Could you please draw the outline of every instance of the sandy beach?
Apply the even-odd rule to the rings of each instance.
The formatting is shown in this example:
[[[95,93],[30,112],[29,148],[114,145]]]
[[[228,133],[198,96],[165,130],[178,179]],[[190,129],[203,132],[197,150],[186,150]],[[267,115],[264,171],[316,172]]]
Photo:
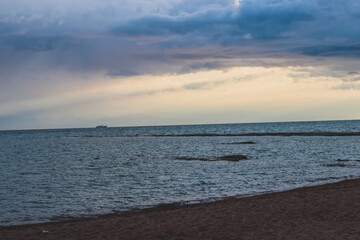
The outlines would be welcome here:
[[[360,179],[356,180],[349,180],[324,185],[301,188],[283,192],[273,193],[238,199],[228,199],[223,201],[190,205],[180,207],[170,206],[116,215],[108,215],[90,219],[83,219],[61,222],[18,226],[0,227],[0,239],[360,239]]]

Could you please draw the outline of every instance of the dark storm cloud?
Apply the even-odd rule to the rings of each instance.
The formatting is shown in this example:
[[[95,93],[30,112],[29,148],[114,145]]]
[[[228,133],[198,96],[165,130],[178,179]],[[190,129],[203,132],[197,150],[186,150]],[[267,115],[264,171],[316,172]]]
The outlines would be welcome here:
[[[53,50],[58,47],[61,42],[65,40],[65,38],[61,36],[45,36],[47,37],[39,36],[18,36],[14,35],[16,36],[11,36],[4,38],[6,44],[10,47],[17,51],[49,51]]]
[[[160,16],[154,15],[133,19],[121,24],[112,31],[116,36],[141,38],[145,39],[150,37],[163,38],[158,44],[165,48],[202,46],[206,45],[221,46],[234,46],[245,50],[238,57],[254,54],[254,49],[245,49],[251,47],[260,47],[264,54],[268,52],[273,55],[277,53],[299,54],[310,56],[343,57],[359,57],[359,47],[357,43],[360,38],[360,28],[357,22],[357,13],[360,9],[360,4],[355,1],[340,1],[336,0],[324,1],[271,1],[259,0],[257,1],[243,1],[241,7],[235,9],[231,7],[216,8],[211,7],[187,14],[183,14],[176,16],[164,15]]]
[[[240,36],[247,40],[251,38],[262,39],[283,38],[282,33],[289,30],[293,24],[303,21],[309,21],[315,18],[309,8],[304,5],[287,3],[283,4],[256,5],[248,0],[241,8],[235,9],[229,7],[221,9],[208,9],[193,13],[174,17],[170,16],[149,16],[131,20],[114,29],[114,33],[123,36],[147,36],[168,35],[175,34],[179,35],[194,34],[203,34],[211,36],[210,41],[225,36],[231,36],[235,38]]]
[[[282,64],[286,65],[299,64],[300,60],[292,60],[293,56],[326,57],[341,57],[360,58],[359,50],[360,28],[356,20],[356,13],[360,8],[359,2],[351,1],[339,1],[335,0],[325,1],[267,1],[263,0],[249,1],[244,0],[239,8],[229,7],[217,7],[211,6],[195,11],[188,12],[177,15],[151,15],[130,20],[121,24],[111,31],[114,35],[140,42],[144,42],[148,39],[154,40],[148,47],[157,46],[167,51],[166,55],[151,53],[147,55],[149,60],[167,61],[173,64],[181,65],[181,68],[168,68],[180,73],[200,70],[231,67],[238,63],[234,59],[251,59],[272,58],[285,59]],[[183,50],[202,48],[189,53]],[[249,65],[258,65],[255,60]],[[183,52],[174,50],[180,48]],[[307,58],[301,64],[306,64]],[[264,62],[258,61],[261,66]]]
[[[360,5],[357,1],[324,0],[242,0],[239,7],[235,7],[232,1],[205,0],[187,1],[177,1],[172,4],[158,0],[151,5],[146,1],[140,1],[136,7],[133,2],[106,1],[102,3],[89,3],[80,1],[83,5],[69,5],[44,8],[43,12],[26,12],[26,4],[18,15],[2,13],[0,17],[0,56],[1,82],[30,80],[26,76],[31,76],[34,80],[45,72],[58,71],[83,73],[102,72],[111,77],[116,77],[146,74],[181,73],[246,65],[257,66],[306,65],[307,59],[300,56],[333,58],[342,57],[359,58],[360,25],[358,24]],[[275,63],[263,62],[266,58],[277,59]],[[9,4],[14,9],[19,7],[15,3]],[[120,7],[125,6],[130,7],[128,12]],[[349,72],[357,69],[345,69]]]
[[[18,112],[21,122],[39,121],[35,109],[46,109],[63,104],[73,105],[77,100],[56,99],[47,105],[45,100],[40,103],[35,100],[62,93],[73,92],[98,86],[107,85],[106,81],[113,82],[126,77],[140,75],[180,74],[217,69],[222,70],[233,67],[249,66],[274,67],[295,66],[294,71],[300,71],[291,77],[297,79],[319,77],[342,80],[343,84],[333,89],[350,90],[359,90],[360,24],[360,1],[354,0],[193,0],[136,0],[73,1],[39,0],[1,1],[0,19],[0,122],[16,122],[9,114]],[[215,82],[196,79],[175,89],[157,89],[132,93],[122,97],[132,97],[178,91],[207,90],[229,82],[251,80],[251,77],[242,78]],[[34,114],[30,119],[26,118],[30,112]]]
[[[326,46],[322,45],[318,45],[309,47],[305,47],[297,49],[294,51],[298,51],[305,55],[312,56],[320,56],[335,57],[333,56],[350,57],[359,58],[360,56],[360,44],[356,44],[354,45],[330,45]]]

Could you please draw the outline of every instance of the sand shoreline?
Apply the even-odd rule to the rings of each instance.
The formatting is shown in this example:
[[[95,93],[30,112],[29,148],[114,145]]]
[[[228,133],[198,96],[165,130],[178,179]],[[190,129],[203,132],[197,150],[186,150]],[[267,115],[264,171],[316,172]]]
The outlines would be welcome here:
[[[170,204],[148,209],[118,214],[111,214],[94,218],[85,218],[66,221],[12,226],[0,226],[0,239],[360,239],[360,178],[322,185],[301,188],[242,198],[230,198],[220,201],[179,206]]]

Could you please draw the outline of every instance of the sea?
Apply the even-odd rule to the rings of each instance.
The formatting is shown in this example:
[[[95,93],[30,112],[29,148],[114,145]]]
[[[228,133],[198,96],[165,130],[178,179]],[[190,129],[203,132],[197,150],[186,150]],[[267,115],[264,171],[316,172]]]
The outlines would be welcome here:
[[[165,126],[92,128],[0,131],[0,225],[4,226],[66,220],[75,218],[96,216],[137,210],[170,204],[181,205],[215,201],[231,197],[242,197],[291,189],[306,186],[316,185],[360,177],[360,133],[360,120],[346,121],[291,122]],[[236,161],[228,161],[223,156],[244,155],[247,159]],[[322,134],[331,132],[336,134]]]

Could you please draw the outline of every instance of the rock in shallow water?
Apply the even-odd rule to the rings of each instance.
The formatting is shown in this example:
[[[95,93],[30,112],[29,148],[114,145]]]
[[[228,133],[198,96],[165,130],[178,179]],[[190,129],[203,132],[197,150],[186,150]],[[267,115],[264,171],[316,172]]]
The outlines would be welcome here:
[[[345,167],[348,165],[341,163],[337,163],[339,164],[327,164],[323,166],[330,167]]]
[[[243,155],[227,155],[229,156],[224,156],[217,158],[219,160],[234,161],[247,160],[248,159],[247,156]]]
[[[228,156],[224,156],[215,158],[200,158],[182,157],[177,157],[174,159],[178,160],[195,161],[229,161],[236,162],[242,160],[248,160],[247,156],[243,155],[226,155]]]
[[[223,143],[221,144],[232,145],[245,145],[252,144],[256,144],[256,142],[252,141],[247,141],[243,142],[235,142]]]

